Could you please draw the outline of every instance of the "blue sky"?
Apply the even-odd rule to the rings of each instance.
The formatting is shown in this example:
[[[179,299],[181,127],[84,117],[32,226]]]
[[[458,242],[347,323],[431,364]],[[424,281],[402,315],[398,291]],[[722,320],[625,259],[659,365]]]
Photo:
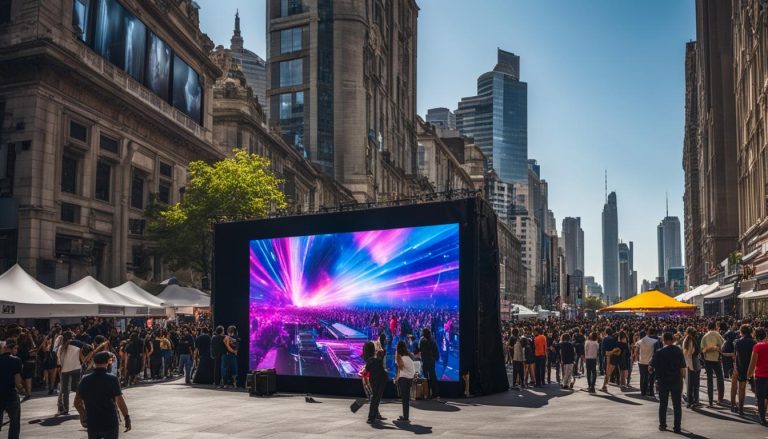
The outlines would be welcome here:
[[[602,284],[601,213],[604,201],[604,169],[608,170],[609,191],[617,191],[620,239],[635,242],[635,266],[640,281],[657,277],[656,226],[665,214],[665,193],[669,192],[669,213],[683,220],[683,191],[682,150],[684,119],[684,65],[685,43],[695,38],[695,13],[693,0],[462,0],[417,0],[420,7],[418,35],[418,113],[423,115],[431,107],[443,106],[455,109],[461,97],[475,95],[477,77],[495,66],[497,46],[521,56],[521,80],[528,82],[529,158],[537,159],[549,187],[549,201],[560,230],[564,216],[581,216],[585,235],[585,270]],[[197,0],[201,7],[201,28],[218,44],[229,45],[235,9],[240,9],[242,31],[246,47],[265,57],[265,9],[264,0]]]

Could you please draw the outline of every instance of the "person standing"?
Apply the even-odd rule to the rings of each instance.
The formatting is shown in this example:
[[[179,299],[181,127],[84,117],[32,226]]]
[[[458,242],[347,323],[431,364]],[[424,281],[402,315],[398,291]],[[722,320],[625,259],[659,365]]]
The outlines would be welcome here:
[[[86,427],[89,439],[116,439],[119,435],[119,421],[117,415],[117,408],[122,413],[125,425],[125,432],[131,431],[131,419],[117,377],[107,373],[112,357],[106,352],[100,352],[93,356],[95,367],[92,373],[84,377],[81,381],[75,399],[74,405],[80,415],[82,424]]]
[[[184,375],[186,384],[190,384],[191,380],[192,366],[192,355],[194,351],[194,338],[189,334],[189,330],[186,326],[182,328],[182,334],[178,341],[177,350],[179,357],[179,373]]]
[[[535,387],[542,388],[544,384],[544,377],[547,349],[547,342],[545,337],[541,328],[537,327],[535,330],[534,345],[535,378]]]
[[[640,374],[640,380],[641,396],[654,397],[654,386],[655,376],[649,369],[649,364],[654,354],[660,347],[660,343],[656,333],[657,331],[655,327],[648,328],[648,334],[637,342],[638,354],[638,366]]]
[[[686,365],[682,350],[673,344],[675,339],[674,335],[666,331],[663,336],[664,347],[654,353],[649,365],[656,375],[659,395],[659,430],[664,432],[667,428],[666,418],[669,400],[671,395],[674,414],[674,425],[673,429],[675,433],[681,433],[682,399],[683,380],[686,374]]]
[[[563,373],[562,389],[573,389],[575,379],[572,377],[573,369],[576,358],[576,351],[570,341],[572,337],[566,332],[562,337],[560,344],[560,355]]]
[[[755,384],[755,391],[758,409],[759,418],[762,425],[766,425],[766,400],[768,397],[768,342],[766,342],[766,330],[763,328],[758,328],[755,332],[757,343],[753,348],[753,352],[750,361],[748,372],[748,378],[754,378]]]
[[[61,346],[59,348],[58,356],[61,366],[61,373],[60,390],[58,398],[58,415],[67,415],[69,411],[69,391],[77,391],[81,373],[81,366],[83,362],[83,356],[80,348],[74,345],[72,332],[68,331],[63,334]]]
[[[597,341],[597,332],[592,332],[586,342],[584,348],[586,364],[586,374],[588,386],[588,390],[591,394],[595,392],[595,388],[597,376],[597,364],[599,345]]]
[[[222,359],[226,351],[224,344],[224,327],[220,325],[215,328],[215,333],[211,339],[211,355],[213,359],[214,386],[218,388],[223,388],[222,381],[221,371]]]
[[[576,354],[576,360],[574,368],[574,375],[579,376],[585,373],[585,345],[586,339],[583,328],[579,328],[575,333],[573,337],[573,344]]]
[[[373,424],[378,420],[386,420],[381,415],[379,411],[379,407],[385,388],[388,375],[384,365],[384,350],[378,350],[374,356],[367,358],[365,367],[365,371],[370,375],[369,379],[371,387],[371,398],[367,423]]]
[[[438,378],[436,374],[436,362],[439,354],[437,345],[433,339],[429,328],[423,328],[422,335],[418,346],[422,363],[422,369],[424,376],[428,379],[431,394],[430,399],[439,398]]]
[[[415,366],[410,356],[405,342],[401,341],[396,344],[396,354],[397,374],[395,380],[397,386],[399,390],[402,401],[402,406],[403,414],[397,420],[404,422],[409,422],[409,415],[410,393],[415,372]]]
[[[756,343],[752,336],[752,328],[748,325],[742,325],[740,329],[741,337],[736,341],[735,346],[736,355],[735,358],[735,367],[738,384],[738,408],[732,401],[731,409],[734,413],[738,410],[739,415],[743,415],[743,410],[746,391],[746,386],[748,379],[748,371],[753,349]]]
[[[700,406],[699,399],[700,374],[701,370],[700,351],[697,333],[694,327],[689,327],[686,331],[686,335],[682,342],[682,346],[686,364],[687,372],[687,408],[692,408]]]
[[[605,356],[606,370],[604,383],[601,389],[603,392],[607,392],[607,385],[611,377],[616,366],[618,365],[619,355],[621,351],[616,340],[613,336],[613,332],[612,328],[607,328],[605,331],[605,337],[603,338],[602,347]]]
[[[223,358],[221,371],[225,386],[228,385],[230,379],[232,379],[232,386],[237,387],[237,379],[238,375],[237,360],[239,341],[237,337],[237,331],[235,325],[230,325],[227,329],[228,334],[224,341],[226,352]]]
[[[550,331],[547,337],[547,342],[548,346],[547,351],[547,368],[546,366],[547,383],[552,384],[551,376],[552,374],[552,369],[555,369],[555,375],[557,385],[561,384],[561,373],[559,348],[559,340],[558,333]]]
[[[708,332],[702,337],[700,347],[704,357],[705,369],[707,377],[707,386],[709,407],[713,407],[713,380],[715,375],[717,379],[718,403],[724,403],[724,383],[723,372],[720,360],[720,353],[725,340],[716,329],[715,321],[711,321],[708,325]]]
[[[201,333],[195,340],[194,344],[198,367],[193,380],[195,384],[210,384],[213,380],[213,361],[211,353],[211,341],[210,330],[207,326],[203,326]]]
[[[167,335],[167,330],[161,330],[159,339],[163,366],[162,367],[163,369],[162,374],[164,378],[169,378],[171,371],[170,365],[173,354],[173,348],[172,344]]]
[[[11,338],[5,340],[2,354],[0,354],[0,423],[3,417],[3,413],[7,413],[9,420],[8,439],[18,439],[20,436],[20,410],[21,406],[18,392],[23,390],[22,381],[22,375],[23,365],[21,360],[16,355],[17,346],[15,339]]]
[[[512,389],[515,390],[525,387],[525,361],[524,350],[522,341],[522,337],[520,337],[518,328],[513,328],[510,343],[514,340],[513,351],[513,384]]]

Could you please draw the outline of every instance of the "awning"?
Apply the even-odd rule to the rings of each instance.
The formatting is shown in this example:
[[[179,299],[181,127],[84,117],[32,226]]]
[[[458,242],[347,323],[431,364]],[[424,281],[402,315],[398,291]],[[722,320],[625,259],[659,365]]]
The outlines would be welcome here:
[[[699,286],[677,296],[673,299],[680,301],[685,301],[697,295],[706,288],[710,287],[709,286],[708,284],[704,284]]]
[[[726,297],[733,294],[733,293],[735,286],[731,285],[731,286],[726,287],[708,295],[704,297],[704,300],[714,299],[718,299]]]
[[[718,289],[720,287],[720,283],[718,282],[714,282],[716,283],[711,284],[699,291],[696,295],[692,295],[692,296],[687,299],[689,299],[700,296],[706,296],[706,295],[711,293]]]
[[[748,263],[749,261],[762,254],[762,247],[751,252],[746,255],[742,256],[741,261],[741,263]]]
[[[744,299],[756,299],[768,297],[768,289],[764,290],[759,290],[757,291],[751,290],[746,293],[739,295],[739,298]]]

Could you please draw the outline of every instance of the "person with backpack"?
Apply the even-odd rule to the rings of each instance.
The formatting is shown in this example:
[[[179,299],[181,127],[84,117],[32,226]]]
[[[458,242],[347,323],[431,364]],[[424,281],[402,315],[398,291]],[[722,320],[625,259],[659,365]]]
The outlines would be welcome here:
[[[418,344],[418,348],[422,364],[422,371],[425,378],[428,379],[430,390],[430,399],[434,399],[439,398],[438,378],[436,374],[436,362],[439,357],[438,347],[432,336],[430,329],[425,327],[422,331],[422,336]]]

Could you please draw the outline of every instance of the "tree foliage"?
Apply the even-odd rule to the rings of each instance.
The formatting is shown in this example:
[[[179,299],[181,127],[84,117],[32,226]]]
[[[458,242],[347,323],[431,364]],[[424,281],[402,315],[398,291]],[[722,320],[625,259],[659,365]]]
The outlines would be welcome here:
[[[587,309],[597,310],[605,306],[604,302],[598,297],[596,296],[590,296],[585,299],[584,306],[584,308]]]
[[[211,164],[201,161],[191,162],[188,167],[188,181],[182,202],[167,206],[154,203],[147,211],[150,233],[158,245],[157,252],[172,270],[191,269],[206,274],[211,272],[212,248],[212,224],[215,219],[221,221],[264,218],[270,211],[286,207],[284,195],[279,188],[282,181],[271,172],[269,160],[255,154],[250,154],[240,149],[234,149],[234,156]]]

